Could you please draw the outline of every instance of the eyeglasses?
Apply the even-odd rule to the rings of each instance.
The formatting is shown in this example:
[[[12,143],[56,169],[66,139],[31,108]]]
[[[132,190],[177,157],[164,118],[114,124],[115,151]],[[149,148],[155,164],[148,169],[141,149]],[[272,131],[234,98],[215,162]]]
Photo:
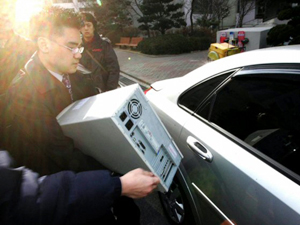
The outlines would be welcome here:
[[[84,47],[77,47],[73,48],[57,43],[57,42],[50,39],[49,39],[50,41],[55,43],[60,46],[65,48],[71,51],[73,55],[77,54],[78,53],[82,53],[84,51]]]

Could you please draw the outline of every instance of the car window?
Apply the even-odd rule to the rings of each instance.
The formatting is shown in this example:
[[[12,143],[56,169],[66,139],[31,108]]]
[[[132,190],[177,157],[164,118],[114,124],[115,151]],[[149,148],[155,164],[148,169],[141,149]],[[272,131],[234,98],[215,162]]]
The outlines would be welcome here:
[[[223,81],[230,75],[233,73],[232,71],[227,73],[217,76],[202,83],[197,84],[197,85],[183,94],[179,99],[178,103],[180,107],[183,107],[194,112],[195,110],[208,95]]]
[[[260,151],[300,175],[298,164],[300,157],[300,74],[271,74],[262,74],[242,75],[234,77],[228,82],[202,107],[195,113],[216,124],[237,137],[243,140]]]

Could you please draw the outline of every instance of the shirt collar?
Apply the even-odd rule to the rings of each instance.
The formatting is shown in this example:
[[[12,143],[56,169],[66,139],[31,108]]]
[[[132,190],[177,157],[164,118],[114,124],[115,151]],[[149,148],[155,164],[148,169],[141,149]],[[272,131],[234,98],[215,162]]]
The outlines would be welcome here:
[[[51,74],[52,75],[58,80],[61,82],[62,82],[63,77],[64,76],[50,70],[48,70]]]

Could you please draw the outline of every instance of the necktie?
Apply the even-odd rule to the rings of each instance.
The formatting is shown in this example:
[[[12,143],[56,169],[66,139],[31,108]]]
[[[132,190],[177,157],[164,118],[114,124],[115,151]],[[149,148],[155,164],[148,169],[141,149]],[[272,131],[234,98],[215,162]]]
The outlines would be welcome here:
[[[63,75],[62,83],[65,85],[68,90],[69,93],[72,101],[73,103],[73,96],[71,87],[71,83],[69,79],[69,75]]]

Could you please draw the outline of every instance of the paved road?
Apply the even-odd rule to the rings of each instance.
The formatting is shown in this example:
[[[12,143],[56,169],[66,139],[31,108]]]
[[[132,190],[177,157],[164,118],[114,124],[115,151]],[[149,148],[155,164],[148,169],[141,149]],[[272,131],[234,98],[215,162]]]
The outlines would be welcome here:
[[[158,192],[154,192],[145,198],[137,200],[135,200],[136,204],[139,206],[141,213],[141,225],[171,225],[171,224],[164,213],[163,209],[158,196]]]
[[[129,85],[136,82],[140,83],[142,87],[146,88],[153,82],[170,78],[183,76],[193,70],[206,63],[207,55],[208,51],[199,51],[187,54],[162,56],[151,56],[139,53],[140,52],[126,50],[115,48],[116,53],[120,64],[121,72],[122,70],[120,81],[126,85]],[[137,200],[136,201],[141,211],[141,225],[169,225],[171,224],[167,219],[163,211],[157,192],[155,192],[145,198]]]
[[[150,84],[156,81],[162,80],[170,78],[182,76],[199,67],[207,62],[207,57],[208,51],[198,51],[186,54],[162,56],[153,56],[147,55],[134,51],[126,50],[115,48],[115,51],[118,57],[119,62],[121,71],[130,76],[134,78],[147,84]]]

